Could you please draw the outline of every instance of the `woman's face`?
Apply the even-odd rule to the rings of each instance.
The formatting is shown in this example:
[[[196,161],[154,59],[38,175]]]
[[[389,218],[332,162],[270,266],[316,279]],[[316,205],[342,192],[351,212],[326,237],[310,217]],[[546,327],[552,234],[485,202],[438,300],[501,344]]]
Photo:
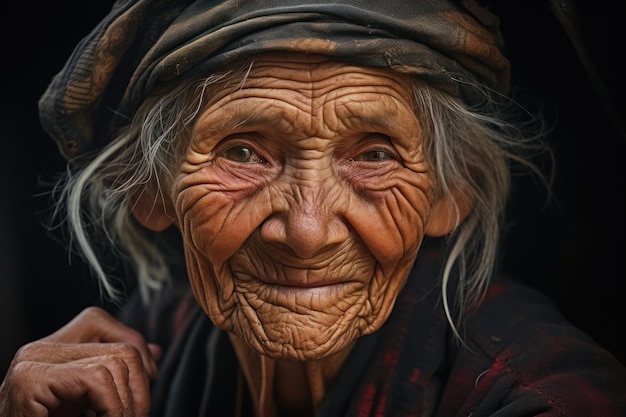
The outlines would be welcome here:
[[[215,92],[193,126],[192,138],[174,184],[173,195],[177,223],[183,235],[190,280],[196,297],[215,324],[243,338],[253,349],[274,359],[315,360],[343,349],[360,336],[376,331],[386,321],[421,244],[432,201],[432,175],[423,155],[421,127],[414,114],[409,81],[387,70],[366,68],[305,56],[284,55],[257,59],[241,88]]]

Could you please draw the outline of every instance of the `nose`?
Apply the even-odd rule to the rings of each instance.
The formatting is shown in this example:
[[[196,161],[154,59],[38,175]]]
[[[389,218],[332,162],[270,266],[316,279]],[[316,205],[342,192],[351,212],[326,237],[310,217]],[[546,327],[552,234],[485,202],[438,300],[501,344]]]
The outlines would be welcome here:
[[[349,232],[338,211],[338,199],[329,197],[323,190],[309,187],[305,188],[298,187],[292,192],[286,210],[274,214],[265,221],[261,229],[261,235],[265,241],[286,245],[296,256],[305,259],[309,259],[335,245],[342,243],[347,239]]]

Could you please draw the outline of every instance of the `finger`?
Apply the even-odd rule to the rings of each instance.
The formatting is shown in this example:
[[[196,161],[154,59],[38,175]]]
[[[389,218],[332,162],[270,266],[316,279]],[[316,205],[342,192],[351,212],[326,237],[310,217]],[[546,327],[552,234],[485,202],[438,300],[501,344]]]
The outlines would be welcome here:
[[[135,330],[125,325],[116,319],[103,309],[99,307],[87,307],[72,320],[60,329],[42,340],[43,341],[62,343],[107,343],[124,342],[133,345],[140,353],[146,369],[151,378],[156,377],[157,371],[157,361],[152,354],[153,350],[149,348],[147,343],[141,334]]]
[[[146,374],[141,372],[134,372],[132,370],[142,366],[140,359],[137,355],[126,356],[125,358],[118,356],[108,355],[103,357],[87,358],[76,362],[76,364],[86,363],[93,365],[103,365],[113,378],[117,391],[122,403],[124,412],[123,416],[148,416],[150,401],[149,382]],[[132,352],[136,352],[133,348]]]
[[[16,354],[14,360],[15,362],[28,361],[54,363],[65,363],[92,357],[108,355],[115,355],[125,359],[129,364],[134,372],[139,372],[145,374],[148,379],[152,377],[152,369],[147,370],[141,354],[134,345],[127,343],[78,343],[74,344],[62,343],[56,343],[44,341],[36,341],[27,344],[20,348]],[[150,351],[154,350],[156,355],[160,355],[160,348],[154,346]]]
[[[117,348],[115,354],[109,354],[105,356],[88,358],[83,359],[76,362],[77,364],[84,363],[92,363],[96,362],[105,365],[113,377],[124,406],[128,410],[132,409],[135,416],[142,416],[147,415],[149,409],[150,397],[150,389],[148,376],[145,371],[140,355],[134,347],[127,344],[114,344]],[[107,344],[99,346],[109,346]]]
[[[85,363],[55,364],[32,362],[22,362],[11,368],[3,384],[3,398],[11,415],[18,415],[38,417],[44,417],[58,410],[69,410],[80,411],[93,410],[99,415],[110,417],[132,416],[130,407],[132,399],[129,395],[128,384],[124,385],[124,366],[119,361],[102,359],[97,363]]]
[[[80,366],[85,363],[85,371],[89,371],[93,367],[94,378],[98,378],[104,382],[108,382],[112,378],[113,384],[121,402],[123,416],[144,416],[145,414],[135,414],[135,399],[133,395],[134,391],[131,385],[135,384],[134,390],[138,391],[137,398],[140,401],[145,401],[150,397],[146,394],[141,392],[147,390],[147,381],[145,377],[133,377],[128,365],[126,361],[118,356],[110,355],[100,357],[86,358],[71,365]],[[93,410],[98,414],[111,412],[109,409],[101,410],[94,408]],[[93,393],[89,392],[86,397],[90,398]]]
[[[149,379],[151,375],[145,368],[141,355],[134,346],[126,343],[98,343],[64,344],[45,342],[33,342],[21,348],[15,358],[15,362],[37,362],[55,364],[68,364],[74,362],[78,364],[100,363],[110,368],[110,372],[115,379],[118,387],[128,387],[128,392],[119,394],[125,404],[133,398],[132,405],[137,415],[143,415],[147,413],[149,402]]]

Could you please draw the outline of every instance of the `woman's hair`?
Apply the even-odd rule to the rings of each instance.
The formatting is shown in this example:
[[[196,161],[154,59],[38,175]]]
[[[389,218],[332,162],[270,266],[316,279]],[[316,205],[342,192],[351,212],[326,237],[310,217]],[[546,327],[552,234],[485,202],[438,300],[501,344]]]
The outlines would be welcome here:
[[[543,139],[546,133],[542,120],[532,116],[510,98],[503,97],[484,87],[477,85],[473,87],[484,91],[485,101],[479,106],[468,108],[458,99],[418,82],[413,82],[413,91],[416,103],[416,114],[425,130],[423,136],[425,155],[429,163],[436,168],[437,196],[450,195],[457,214],[457,225],[448,237],[447,256],[442,274],[442,298],[446,314],[453,329],[459,337],[455,324],[469,307],[480,301],[486,290],[497,261],[506,205],[509,201],[512,176],[523,172],[535,174],[541,183],[550,191],[551,176],[545,176],[534,160],[541,155],[547,155],[552,162],[552,154]],[[457,309],[453,313],[448,298],[448,284],[453,270],[459,275],[455,293]],[[460,219],[460,204],[471,204],[472,208],[465,219]]]
[[[153,292],[158,291],[172,279],[170,272],[171,266],[183,260],[182,248],[170,246],[171,235],[149,231],[139,224],[131,214],[132,195],[144,190],[157,198],[169,190],[173,180],[172,171],[180,162],[190,137],[190,127],[213,88],[236,88],[243,83],[252,64],[246,64],[237,70],[214,75],[201,80],[185,82],[165,94],[147,97],[127,127],[118,132],[110,145],[91,156],[87,156],[88,162],[79,169],[68,169],[54,189],[55,221],[63,214],[70,237],[70,250],[78,252],[91,267],[104,294],[116,302],[123,298],[112,274],[111,260],[123,258],[133,269],[143,299],[148,300]],[[470,109],[457,99],[435,89],[417,79],[413,82],[417,116],[424,127],[424,150],[429,163],[436,168],[437,193],[451,195],[474,203],[471,212],[446,239],[449,243],[443,276],[443,300],[451,325],[456,330],[448,302],[446,287],[453,270],[459,273],[460,280],[456,293],[460,307],[458,314],[483,294],[496,263],[503,212],[508,199],[512,173],[518,165],[536,170],[531,162],[535,152],[541,149],[540,132],[529,135],[512,115],[524,113],[511,99],[505,102],[486,88],[484,105]],[[505,113],[514,108],[516,113]]]

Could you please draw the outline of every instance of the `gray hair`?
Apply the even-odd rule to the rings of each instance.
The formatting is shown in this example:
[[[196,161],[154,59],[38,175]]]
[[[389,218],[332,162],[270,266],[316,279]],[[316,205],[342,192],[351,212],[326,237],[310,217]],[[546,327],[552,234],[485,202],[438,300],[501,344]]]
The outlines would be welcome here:
[[[485,100],[481,107],[468,108],[458,99],[418,82],[413,82],[413,91],[417,106],[416,114],[425,130],[424,139],[425,154],[430,164],[436,168],[439,195],[455,196],[455,192],[461,191],[466,199],[473,203],[472,209],[467,217],[460,223],[458,200],[452,198],[457,215],[457,223],[454,230],[448,237],[448,251],[442,275],[442,299],[448,320],[458,337],[457,329],[454,323],[460,320],[467,308],[480,301],[485,292],[496,267],[506,205],[509,201],[512,175],[526,171],[534,174],[545,187],[550,190],[551,176],[546,176],[533,161],[540,155],[547,155],[552,163],[552,154],[543,139],[547,132],[540,119],[533,117],[515,102],[479,85],[473,86],[484,91]],[[459,281],[455,293],[458,310],[455,318],[450,308],[447,288],[453,269],[457,272]]]
[[[215,75],[198,81],[188,81],[161,95],[148,97],[127,126],[118,132],[111,144],[94,155],[90,162],[75,171],[68,169],[53,191],[56,220],[64,213],[65,227],[70,231],[70,249],[80,254],[91,267],[103,293],[116,302],[123,298],[101,255],[102,244],[132,266],[143,299],[147,300],[171,281],[170,266],[183,260],[182,250],[169,248],[169,241],[141,226],[132,215],[130,194],[146,187],[159,199],[172,183],[172,169],[177,165],[188,142],[190,126],[212,88],[235,88],[242,83],[251,66],[247,65],[238,70]],[[447,237],[448,251],[442,278],[442,297],[448,318],[455,331],[454,322],[460,318],[465,308],[481,298],[489,282],[496,263],[504,209],[508,200],[514,165],[530,168],[544,178],[530,160],[541,149],[541,129],[529,135],[518,121],[513,121],[505,109],[520,108],[511,100],[505,103],[489,90],[483,89],[486,99],[481,108],[469,108],[459,100],[415,79],[413,90],[417,116],[425,128],[424,147],[428,162],[436,168],[438,193],[452,195],[461,189],[474,205],[470,215]],[[460,279],[456,294],[459,308],[453,319],[446,289],[452,271],[458,272]]]

